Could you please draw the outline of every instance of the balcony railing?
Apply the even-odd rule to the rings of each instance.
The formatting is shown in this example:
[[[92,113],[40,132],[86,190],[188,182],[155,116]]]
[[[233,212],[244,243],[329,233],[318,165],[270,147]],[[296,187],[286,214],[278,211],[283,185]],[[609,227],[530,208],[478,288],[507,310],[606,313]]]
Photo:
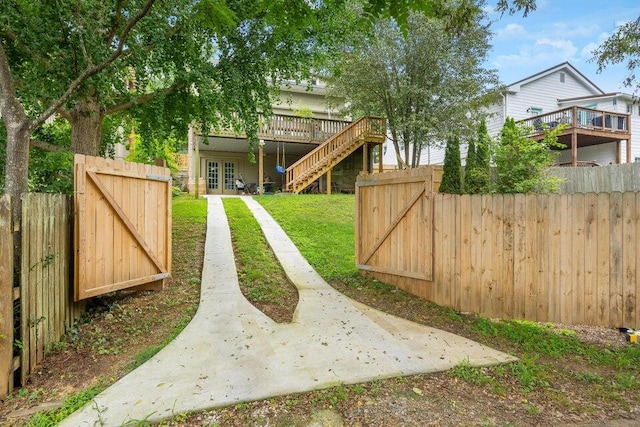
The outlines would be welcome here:
[[[280,115],[274,115],[269,118],[261,117],[258,133],[259,139],[268,140],[273,140],[287,142],[322,143],[348,126],[352,122],[339,120],[308,118]],[[242,138],[246,138],[245,132],[237,132],[230,128],[228,129],[217,129],[212,131],[212,135],[218,136]]]
[[[567,108],[517,121],[532,129],[532,134],[542,133],[545,128],[552,129],[563,123],[567,124],[569,129],[573,128],[597,131],[620,133],[629,133],[630,129],[629,125],[630,115],[601,110],[597,110],[583,107],[572,106]]]

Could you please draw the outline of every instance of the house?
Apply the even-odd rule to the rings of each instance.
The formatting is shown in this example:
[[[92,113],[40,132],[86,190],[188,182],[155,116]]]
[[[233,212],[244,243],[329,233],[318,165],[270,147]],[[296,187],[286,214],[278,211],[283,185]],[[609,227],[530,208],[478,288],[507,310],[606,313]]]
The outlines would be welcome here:
[[[592,82],[567,61],[506,86],[501,93],[500,101],[487,109],[487,127],[491,137],[498,137],[506,118],[510,117],[531,127],[535,132],[531,135],[535,139],[541,139],[543,123],[550,127],[566,121],[568,128],[559,136],[559,141],[568,148],[561,151],[558,163],[571,165],[583,162],[602,165],[627,162],[640,161],[640,132],[633,136],[632,129],[640,129],[640,105],[635,105],[631,95],[618,92],[614,93],[606,93]],[[444,164],[444,149],[432,147],[424,150],[420,164]],[[395,163],[392,149],[386,149],[385,165]],[[461,147],[463,161],[466,156],[466,147]]]
[[[226,129],[213,130],[208,134],[198,134],[192,127],[189,132],[187,152],[183,160],[189,190],[207,194],[229,194],[282,191],[298,193],[304,191],[320,192],[353,191],[358,173],[363,170],[372,171],[373,150],[378,146],[380,151],[384,138],[385,120],[380,118],[364,117],[353,123],[338,116],[337,111],[328,107],[325,101],[326,89],[320,81],[308,86],[290,82],[280,87],[280,99],[272,105],[273,115],[261,123],[258,134],[260,141],[255,151],[256,163],[250,162],[247,154],[250,148],[246,135]]]
[[[587,78],[567,61],[509,85],[501,92],[501,101],[490,108],[487,120],[487,127],[491,136],[498,136],[506,117],[511,117],[534,129],[533,139],[543,139],[542,126],[553,127],[561,123],[567,123],[567,128],[559,135],[559,141],[568,148],[560,152],[559,163],[576,165],[580,162],[596,163],[601,165],[629,162],[640,156],[640,141],[633,142],[631,131],[634,127],[634,121],[640,127],[640,117],[631,96],[623,93],[606,93]]]

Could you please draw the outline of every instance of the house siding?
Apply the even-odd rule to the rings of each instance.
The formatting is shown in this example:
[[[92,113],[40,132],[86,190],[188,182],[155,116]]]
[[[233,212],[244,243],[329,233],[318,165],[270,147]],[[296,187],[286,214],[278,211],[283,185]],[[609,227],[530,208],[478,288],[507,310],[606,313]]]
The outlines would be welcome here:
[[[559,109],[558,99],[577,97],[592,95],[599,95],[599,93],[587,87],[570,73],[563,71],[558,70],[537,80],[521,85],[515,93],[508,93],[507,115],[517,120],[524,119],[532,116],[533,113],[526,111],[532,107],[541,108],[543,114]],[[565,83],[560,82],[560,74],[562,71],[565,75]]]

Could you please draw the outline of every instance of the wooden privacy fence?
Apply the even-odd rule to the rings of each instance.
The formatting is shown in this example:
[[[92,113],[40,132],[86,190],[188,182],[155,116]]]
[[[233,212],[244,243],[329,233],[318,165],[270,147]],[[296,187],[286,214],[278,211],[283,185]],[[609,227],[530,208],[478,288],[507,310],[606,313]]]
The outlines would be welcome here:
[[[0,399],[12,390],[16,379],[22,384],[42,361],[50,346],[59,341],[84,309],[84,303],[73,301],[125,288],[158,288],[169,275],[171,263],[171,180],[167,168],[81,156],[75,156],[76,192],[73,205],[70,196],[47,194],[25,194],[22,199],[22,216],[20,224],[13,225],[11,218],[11,201],[8,195],[0,196],[0,314]],[[22,232],[20,272],[14,273],[12,234],[18,230]]]
[[[24,194],[22,200],[22,246],[19,309],[20,313],[20,336],[16,337],[20,350],[20,374],[21,384],[25,383],[26,378],[44,358],[50,346],[59,341],[83,310],[83,305],[73,303],[70,277],[72,240],[71,239],[71,197],[58,194]]]
[[[161,289],[165,279],[170,276],[171,260],[171,178],[169,168],[80,155],[74,157],[75,175],[75,192],[74,205],[75,217],[75,299],[79,300],[119,290],[135,287],[139,289]]]
[[[616,327],[640,327],[640,314],[635,305],[640,285],[637,269],[640,264],[640,193],[623,193],[530,195],[461,195],[433,194],[433,218],[427,222],[425,236],[432,235],[433,244],[432,257],[425,262],[432,265],[432,280],[418,278],[411,274],[381,271],[374,263],[384,261],[384,257],[370,260],[374,265],[367,269],[376,277],[441,305],[452,307],[457,311],[478,313],[482,316]],[[380,190],[372,201],[373,192],[359,192],[357,198],[359,212],[357,244],[382,237],[381,229],[371,225],[387,215],[376,200],[392,197]],[[410,253],[430,244],[429,236],[420,241],[410,234],[415,232],[401,221],[391,235],[404,244],[402,253],[391,253],[391,257],[404,258]],[[363,237],[363,229],[372,237]],[[426,167],[422,174],[429,173]]]
[[[363,174],[358,177],[356,185],[356,243],[356,256],[358,267],[362,270],[425,281],[432,281],[432,234],[429,229],[432,218],[432,195],[439,187],[442,174],[442,168],[422,168],[373,174]]]
[[[627,164],[612,165],[596,167],[556,167],[550,168],[550,174],[563,179],[563,183],[559,186],[559,192],[564,193],[615,192],[640,191],[640,163],[625,163]]]
[[[9,195],[1,195],[0,200],[0,242],[0,399],[9,393],[13,387],[14,358],[13,357],[13,305],[14,297],[13,274],[13,247],[11,238],[13,230],[11,218],[11,201]]]
[[[83,310],[82,304],[74,304],[71,297],[70,267],[71,253],[71,200],[69,196],[49,194],[25,194],[22,199],[22,210],[21,229],[22,233],[21,270],[19,274],[19,286],[14,287],[13,252],[11,234],[18,229],[11,226],[11,213],[9,197],[5,195],[0,200],[0,232],[3,238],[0,242],[0,308],[2,313],[0,323],[0,397],[12,390],[16,372],[22,385],[26,378],[42,360],[52,344],[59,341]],[[18,321],[14,325],[14,315],[18,316]]]

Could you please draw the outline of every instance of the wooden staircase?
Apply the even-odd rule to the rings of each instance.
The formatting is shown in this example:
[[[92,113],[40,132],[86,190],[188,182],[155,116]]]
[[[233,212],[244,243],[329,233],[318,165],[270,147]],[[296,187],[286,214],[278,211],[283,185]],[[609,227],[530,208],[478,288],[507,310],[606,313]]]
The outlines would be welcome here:
[[[287,192],[299,193],[302,191],[352,153],[365,144],[370,143],[381,144],[386,138],[386,119],[378,117],[364,116],[328,139],[298,161],[286,169],[286,184],[285,188]]]

